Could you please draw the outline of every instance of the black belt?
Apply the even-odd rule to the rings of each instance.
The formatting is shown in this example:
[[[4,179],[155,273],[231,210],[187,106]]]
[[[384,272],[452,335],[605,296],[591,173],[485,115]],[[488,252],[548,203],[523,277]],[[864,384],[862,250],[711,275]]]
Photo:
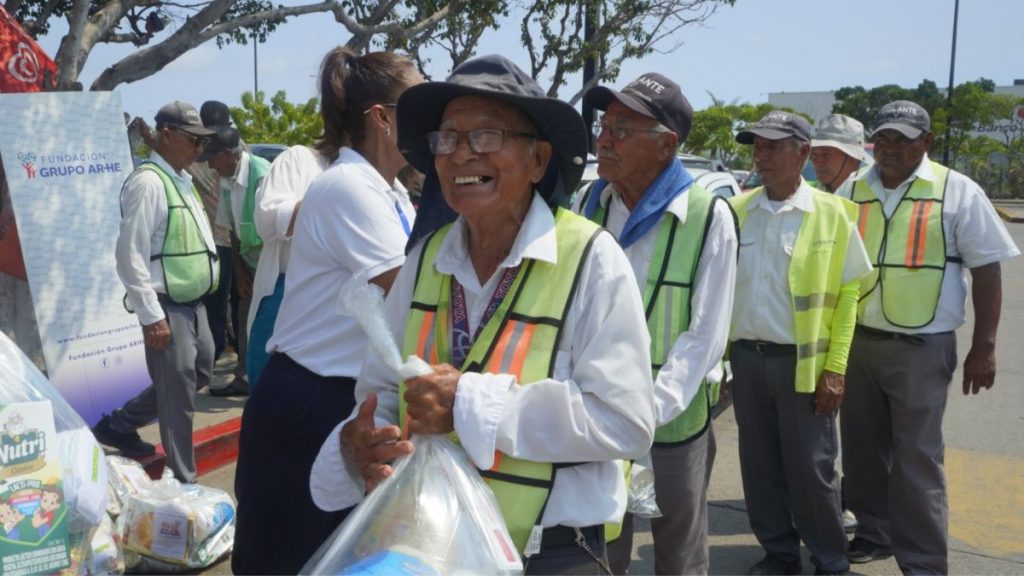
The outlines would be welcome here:
[[[741,339],[734,342],[734,344],[753,350],[760,355],[767,356],[795,356],[797,352],[797,347],[793,344],[782,344],[763,341],[745,340]]]
[[[559,525],[544,529],[542,534],[541,549],[546,549],[577,545],[576,529],[568,526]],[[586,539],[588,544],[596,549],[600,544],[601,538],[603,534],[603,526],[599,525],[578,528]]]
[[[921,344],[926,341],[923,335],[892,332],[869,327],[857,324],[855,330],[856,333],[868,338],[876,340],[903,340],[915,344]]]

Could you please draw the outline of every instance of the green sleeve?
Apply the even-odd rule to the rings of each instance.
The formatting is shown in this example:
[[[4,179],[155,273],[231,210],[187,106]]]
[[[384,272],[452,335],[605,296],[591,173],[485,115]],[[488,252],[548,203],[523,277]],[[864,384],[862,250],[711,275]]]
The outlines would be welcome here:
[[[860,284],[860,280],[853,280],[841,285],[832,321],[829,351],[824,368],[838,374],[845,375],[847,366],[848,356],[854,333]]]

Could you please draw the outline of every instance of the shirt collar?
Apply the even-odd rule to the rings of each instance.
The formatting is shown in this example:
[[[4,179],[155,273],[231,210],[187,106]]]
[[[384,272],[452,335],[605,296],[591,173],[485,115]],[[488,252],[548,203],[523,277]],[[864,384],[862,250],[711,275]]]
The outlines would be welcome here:
[[[539,194],[535,192],[526,216],[510,251],[498,268],[508,268],[517,266],[525,259],[534,259],[557,264],[557,244],[554,215],[551,209]],[[464,218],[460,216],[454,223],[450,232],[442,243],[435,264],[436,269],[443,274],[452,274],[469,258],[468,249],[468,228]]]
[[[348,147],[341,147],[338,157],[331,166],[331,168],[344,165],[343,170],[356,170],[364,177],[369,179],[376,189],[383,192],[394,191],[407,196],[407,191],[403,184],[396,179],[394,186],[390,185],[370,162],[357,151]]]
[[[248,152],[243,151],[239,160],[238,166],[236,170],[236,177],[234,181],[235,184],[241,187],[247,187],[249,176],[250,156]]]
[[[784,201],[785,205],[809,213],[814,211],[813,192],[811,188],[801,176],[801,181],[800,185],[795,193]],[[759,208],[769,212],[775,212],[771,207],[770,201],[764,188],[759,190],[758,195],[751,203],[751,208]]]
[[[176,171],[155,149],[147,160],[151,161],[161,168],[174,179],[181,183],[184,190],[189,191],[192,186],[192,177],[186,170]]]

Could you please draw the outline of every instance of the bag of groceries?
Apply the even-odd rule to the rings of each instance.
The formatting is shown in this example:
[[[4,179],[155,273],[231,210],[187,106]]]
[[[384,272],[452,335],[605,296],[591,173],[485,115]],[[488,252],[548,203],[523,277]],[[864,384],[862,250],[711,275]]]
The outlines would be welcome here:
[[[3,572],[24,574],[51,573],[84,574],[95,530],[105,518],[108,501],[107,472],[102,451],[85,422],[38,369],[5,334],[0,333],[0,525],[0,560]]]
[[[414,452],[396,461],[393,475],[385,480],[357,507],[303,568],[302,574],[383,575],[399,573],[422,575],[477,574],[510,575],[523,573],[520,557],[507,531],[495,498],[463,450],[445,435],[413,436]]]

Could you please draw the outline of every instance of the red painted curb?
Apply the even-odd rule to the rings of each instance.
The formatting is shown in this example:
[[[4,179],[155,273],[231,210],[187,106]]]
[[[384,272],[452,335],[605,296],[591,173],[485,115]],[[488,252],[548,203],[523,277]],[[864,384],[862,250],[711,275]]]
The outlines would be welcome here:
[[[241,424],[241,417],[237,417],[197,431],[193,434],[198,477],[207,473],[237,460],[239,435]],[[161,444],[156,446],[156,454],[139,460],[151,478],[159,479],[165,465],[166,455]]]

